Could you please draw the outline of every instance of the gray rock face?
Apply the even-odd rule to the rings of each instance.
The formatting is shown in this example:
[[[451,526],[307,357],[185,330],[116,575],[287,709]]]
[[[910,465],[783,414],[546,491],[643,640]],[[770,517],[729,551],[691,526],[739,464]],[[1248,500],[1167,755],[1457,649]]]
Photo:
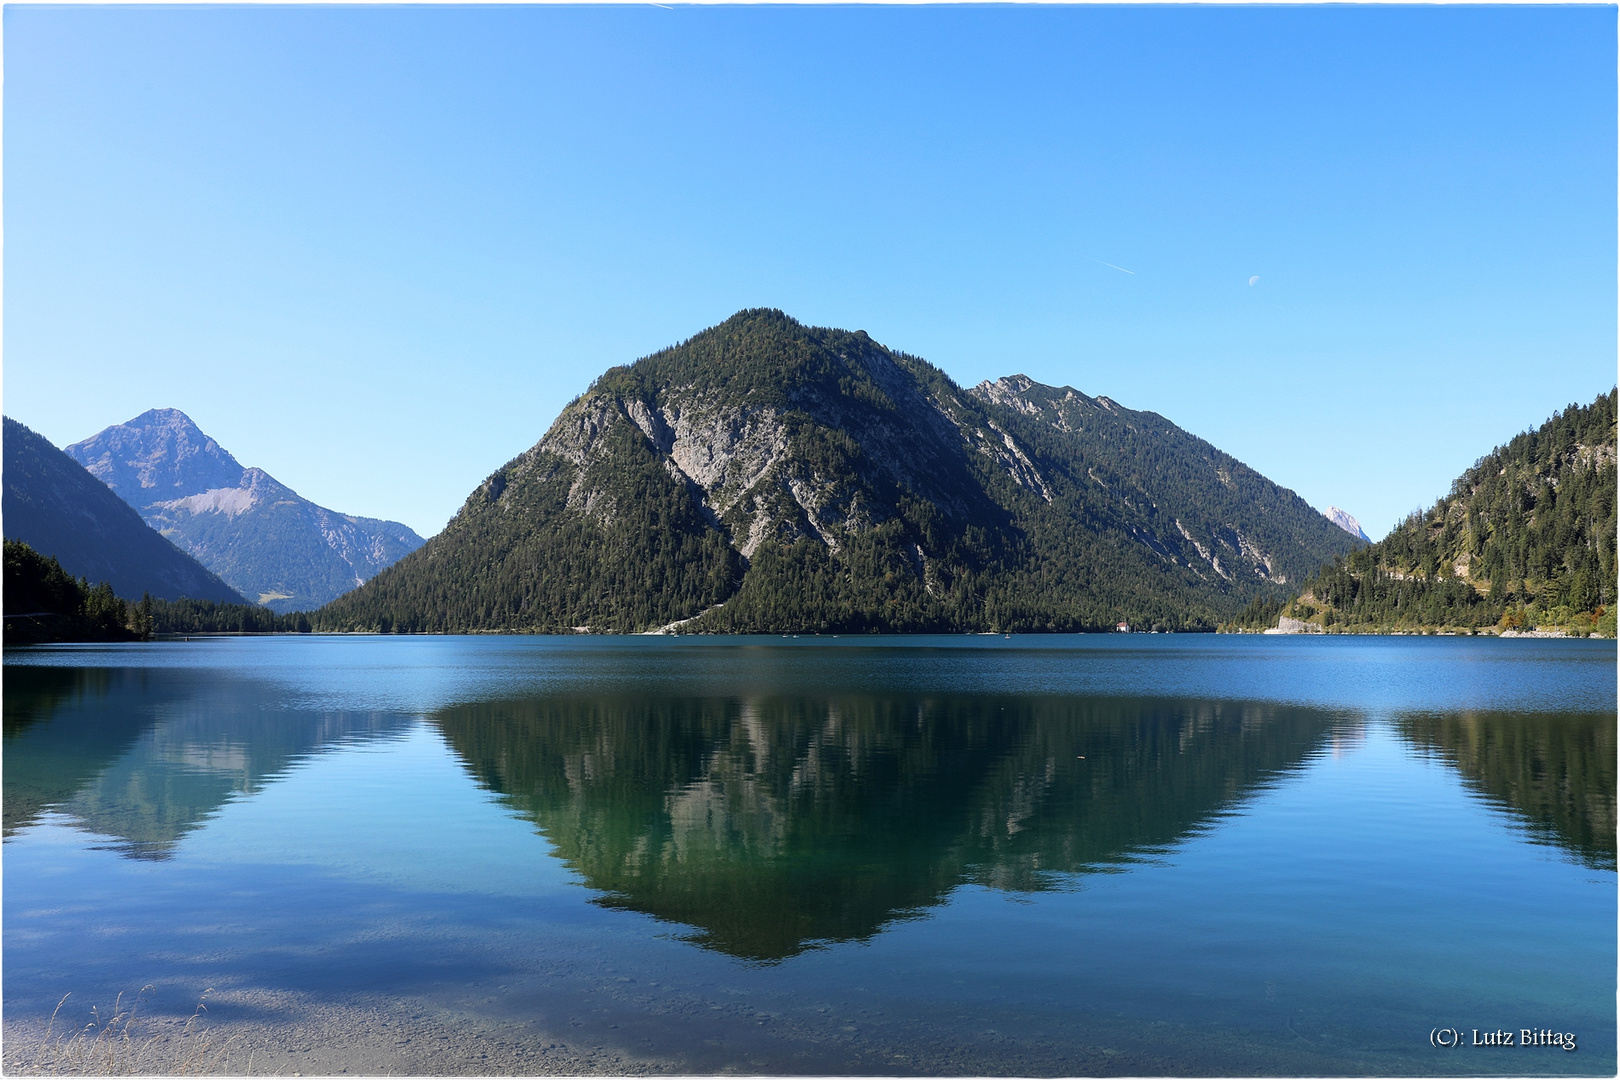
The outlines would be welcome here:
[[[187,415],[177,409],[154,409],[66,448],[66,452],[137,510],[161,500],[238,486],[244,469],[231,455],[197,428]]]
[[[598,388],[569,406],[534,447],[502,471],[498,486],[508,493],[525,480],[562,470],[569,482],[565,508],[606,526],[636,509],[614,499],[611,470],[619,436],[629,435],[659,456],[668,475],[691,490],[705,519],[727,532],[735,549],[750,559],[766,541],[785,546],[807,538],[837,555],[851,538],[899,515],[898,499],[918,497],[956,517],[1005,517],[970,476],[964,450],[981,456],[1005,470],[1012,482],[1050,501],[1039,472],[1011,435],[954,397],[941,401],[921,390],[914,375],[900,370],[886,351],[874,346],[857,354],[848,349],[839,359],[861,378],[863,395],[854,399],[811,381],[794,386],[785,399],[754,402],[692,381],[667,384],[638,393],[616,386]],[[825,440],[838,462],[817,461],[808,446]]]
[[[1323,633],[1320,625],[1295,618],[1280,615],[1277,627],[1265,630],[1264,634],[1300,634]]]
[[[1324,516],[1346,532],[1365,542],[1371,542],[1355,517],[1343,510],[1334,506],[1330,506]]]
[[[400,523],[341,514],[313,504],[259,468],[245,468],[179,410],[158,408],[68,447],[66,452],[135,509],[148,524],[252,600],[280,612],[315,608],[359,585],[424,543],[421,537]]]

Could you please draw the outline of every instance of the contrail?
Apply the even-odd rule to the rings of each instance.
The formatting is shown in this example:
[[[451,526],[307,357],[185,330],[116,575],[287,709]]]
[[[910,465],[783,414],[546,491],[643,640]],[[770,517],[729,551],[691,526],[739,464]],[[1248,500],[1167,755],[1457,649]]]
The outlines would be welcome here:
[[[1135,272],[1091,256],[1082,254],[1082,257],[1128,274],[1135,276]]]

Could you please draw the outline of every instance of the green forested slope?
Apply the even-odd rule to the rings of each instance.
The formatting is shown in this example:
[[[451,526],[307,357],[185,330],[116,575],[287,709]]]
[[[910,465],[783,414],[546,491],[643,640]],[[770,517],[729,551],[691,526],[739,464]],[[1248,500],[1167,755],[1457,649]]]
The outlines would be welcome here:
[[[1317,622],[1327,629],[1367,630],[1434,627],[1510,629],[1541,626],[1614,634],[1616,589],[1616,394],[1613,389],[1586,406],[1572,405],[1535,430],[1524,432],[1479,461],[1453,483],[1450,493],[1427,511],[1414,513],[1386,538],[1334,562],[1312,578],[1286,613]],[[1275,620],[1280,608],[1261,602],[1244,614],[1249,625]]]
[[[1137,610],[1133,624],[1179,626],[1193,598],[1212,597],[1212,608],[1230,610],[1247,597],[1284,597],[1332,555],[1352,550],[1358,543],[1295,494],[1155,413],[1128,409],[1105,397],[1091,398],[1072,389],[1044,386],[1022,375],[976,386],[970,393],[988,405],[992,419],[1022,444],[1042,475],[1050,507],[1025,499],[1016,521],[1038,557],[1018,575],[1025,596],[1081,596],[1103,610]],[[1157,556],[1151,575],[1118,573],[1120,549]]]
[[[694,614],[730,595],[742,573],[741,561],[722,533],[709,526],[683,486],[662,468],[644,441],[622,425],[606,436],[600,455],[577,474],[564,463],[543,457],[514,482],[507,481],[516,466],[498,472],[474,493],[457,517],[417,556],[315,614],[317,628],[360,628],[399,632],[522,629],[557,631],[588,625],[640,630]],[[626,508],[626,512],[594,517],[568,512],[570,484],[588,484],[597,503]]]
[[[863,332],[806,327],[774,310],[752,310],[634,364],[610,370],[565,410],[538,444],[488,477],[439,537],[311,618],[317,629],[421,631],[641,631],[680,622],[690,632],[1079,630],[1111,627],[1120,620],[1179,629],[1211,628],[1257,595],[1281,597],[1297,579],[1356,542],[1291,494],[1157,416],[1018,379],[965,391],[927,362],[880,346]]]

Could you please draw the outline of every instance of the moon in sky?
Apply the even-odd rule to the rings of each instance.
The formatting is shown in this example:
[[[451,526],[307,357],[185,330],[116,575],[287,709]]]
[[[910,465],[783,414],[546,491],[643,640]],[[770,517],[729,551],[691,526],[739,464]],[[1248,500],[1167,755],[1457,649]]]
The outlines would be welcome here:
[[[1248,279],[1248,283],[1251,287],[1255,285],[1260,279],[1258,275],[1252,276]]]

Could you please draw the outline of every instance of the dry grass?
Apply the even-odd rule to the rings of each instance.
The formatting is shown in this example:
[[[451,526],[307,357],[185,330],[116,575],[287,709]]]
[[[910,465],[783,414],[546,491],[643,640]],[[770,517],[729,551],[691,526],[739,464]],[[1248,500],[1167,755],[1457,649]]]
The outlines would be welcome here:
[[[13,1059],[6,1071],[43,1076],[124,1076],[154,1074],[181,1076],[216,1075],[225,1072],[233,1039],[217,1043],[212,1034],[202,1030],[207,990],[191,1015],[185,1021],[148,1019],[140,1013],[150,984],[137,992],[132,1003],[126,1007],[122,992],[115,1001],[110,1015],[103,1017],[98,1008],[92,1008],[90,1021],[76,1028],[57,1027],[70,995],[65,995],[56,1007],[34,1051],[32,1061]]]

